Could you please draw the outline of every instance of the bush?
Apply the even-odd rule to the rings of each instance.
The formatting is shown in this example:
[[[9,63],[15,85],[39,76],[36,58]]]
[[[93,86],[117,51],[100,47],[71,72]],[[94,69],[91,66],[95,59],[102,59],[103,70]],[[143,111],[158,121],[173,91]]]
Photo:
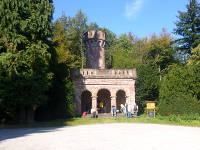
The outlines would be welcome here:
[[[180,66],[174,65],[169,68],[168,72],[163,79],[161,83],[159,101],[159,113],[162,115],[172,115],[170,114],[177,115],[185,115],[200,114],[200,100],[199,102],[200,96],[200,65],[188,66]]]

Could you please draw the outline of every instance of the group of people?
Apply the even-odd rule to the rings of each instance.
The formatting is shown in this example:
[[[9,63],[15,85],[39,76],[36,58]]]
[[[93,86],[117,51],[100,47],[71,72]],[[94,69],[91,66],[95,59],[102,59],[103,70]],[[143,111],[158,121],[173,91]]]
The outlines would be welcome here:
[[[124,116],[129,118],[132,117],[137,116],[138,110],[138,105],[134,103],[134,104],[131,105],[127,103],[125,105],[121,104],[120,106],[120,112],[124,114]],[[111,112],[112,116],[117,116],[117,114],[119,111],[117,110],[115,106],[112,106],[111,108]]]
[[[138,105],[134,103],[134,104],[131,105],[127,103],[125,105],[121,104],[120,106],[120,110],[117,110],[116,106],[112,105],[111,108],[111,115],[113,116],[117,116],[117,114],[119,111],[124,114],[124,116],[129,118],[137,116],[138,110]],[[93,118],[97,118],[98,116],[98,111],[94,109],[91,109],[91,117]],[[101,113],[101,108],[100,111]]]
[[[134,104],[131,105],[127,103],[126,102],[125,107],[122,103],[120,106],[121,107],[120,111],[127,117],[128,117],[128,118],[137,116],[138,110],[138,105],[134,103]]]

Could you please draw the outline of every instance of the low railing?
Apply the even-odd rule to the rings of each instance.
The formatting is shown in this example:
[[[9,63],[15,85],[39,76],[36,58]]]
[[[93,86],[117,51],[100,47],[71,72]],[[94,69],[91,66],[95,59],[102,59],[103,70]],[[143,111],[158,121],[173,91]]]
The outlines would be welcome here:
[[[79,77],[88,78],[131,78],[135,79],[136,77],[136,70],[134,69],[74,69],[70,72],[72,72],[72,76],[76,78],[78,77],[81,78]]]

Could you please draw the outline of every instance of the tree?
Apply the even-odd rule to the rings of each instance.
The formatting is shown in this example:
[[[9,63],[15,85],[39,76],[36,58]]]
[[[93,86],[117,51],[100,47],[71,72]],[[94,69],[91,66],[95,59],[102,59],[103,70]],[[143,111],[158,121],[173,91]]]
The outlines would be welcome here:
[[[68,21],[68,25],[65,29],[67,34],[68,34],[68,39],[70,43],[70,49],[71,53],[76,55],[80,57],[82,52],[81,53],[82,44],[81,40],[82,40],[83,33],[87,31],[87,17],[80,9],[75,16],[75,17],[69,19]]]
[[[68,60],[70,62],[71,59],[75,59],[71,62],[74,62],[70,65],[76,65],[72,67],[79,68],[81,67],[82,60],[81,59],[83,56],[84,48],[82,43],[82,39],[83,33],[87,31],[88,28],[87,23],[87,16],[80,10],[79,10],[74,17],[65,16],[67,15],[63,14],[55,23],[55,30],[53,39],[56,43],[57,45],[56,47],[57,51],[59,47],[60,51],[60,55],[66,57],[66,55],[71,57],[70,60],[66,59],[64,60]],[[62,54],[63,51],[65,55]],[[58,31],[59,33],[56,32]]]
[[[68,21],[67,17],[63,16],[57,20],[54,24],[54,28],[52,40],[54,42],[54,46],[56,51],[56,55],[57,61],[58,63],[62,63],[69,67],[73,68],[77,68],[80,67],[80,58],[79,54],[76,55],[73,48],[72,47],[73,39],[69,37],[74,35],[69,34],[71,35],[68,34],[68,29],[66,26],[66,25]],[[80,51],[80,48],[79,49]]]
[[[200,114],[200,77],[200,64],[195,64],[197,65],[188,65],[182,66],[174,65],[170,66],[167,73],[164,77],[161,83],[159,99],[159,113],[162,115],[191,115]]]
[[[159,92],[159,73],[157,69],[149,65],[145,64],[143,64],[137,68],[137,72],[136,87],[136,101],[139,106],[140,110],[140,112],[144,112],[145,102],[146,101],[156,101],[158,100]]]
[[[51,83],[51,79],[53,74],[49,71],[49,61],[51,56],[49,52],[50,44],[49,38],[51,37],[52,29],[52,22],[51,24],[53,8],[52,0],[35,1],[35,0],[24,1],[12,0],[3,0],[0,4],[0,50],[0,104],[3,109],[9,114],[10,114],[16,119],[19,114],[19,120],[31,122],[34,118],[34,110],[39,106],[45,104],[48,99],[47,92]]]
[[[200,42],[200,2],[199,4],[198,0],[189,0],[189,4],[186,6],[187,10],[188,11],[184,12],[179,11],[178,21],[174,24],[176,24],[176,29],[174,29],[174,33],[180,37],[177,41],[177,42],[180,52],[183,52],[184,54],[191,55],[192,53],[191,49],[197,47]]]
[[[148,39],[148,40],[145,44],[145,51],[146,53],[143,58],[143,61],[148,64],[152,65],[158,68],[159,72],[160,72],[168,67],[168,65],[169,65],[175,62],[174,56],[175,52],[172,45],[173,39],[169,33],[168,34],[164,28],[163,30],[159,36],[155,35],[154,35]]]
[[[108,65],[109,63],[109,68],[122,68],[120,69],[129,68],[134,68],[138,66],[141,62],[141,57],[143,53],[141,53],[143,43],[142,42],[142,40],[138,40],[135,36],[130,33],[128,34],[124,34],[120,36],[112,46],[110,46],[106,54],[108,55],[109,59],[107,62]],[[139,48],[137,43],[141,42],[140,44],[141,44]]]

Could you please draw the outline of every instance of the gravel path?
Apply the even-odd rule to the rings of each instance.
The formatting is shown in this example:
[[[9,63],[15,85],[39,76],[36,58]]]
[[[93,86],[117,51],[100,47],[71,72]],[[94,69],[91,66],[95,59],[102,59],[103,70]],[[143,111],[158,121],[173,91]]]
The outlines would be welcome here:
[[[0,130],[0,150],[148,150],[200,150],[200,128],[187,127],[164,125],[142,124],[114,123],[116,124],[104,124],[86,125],[70,127],[52,128],[44,128],[22,129],[18,129]]]

